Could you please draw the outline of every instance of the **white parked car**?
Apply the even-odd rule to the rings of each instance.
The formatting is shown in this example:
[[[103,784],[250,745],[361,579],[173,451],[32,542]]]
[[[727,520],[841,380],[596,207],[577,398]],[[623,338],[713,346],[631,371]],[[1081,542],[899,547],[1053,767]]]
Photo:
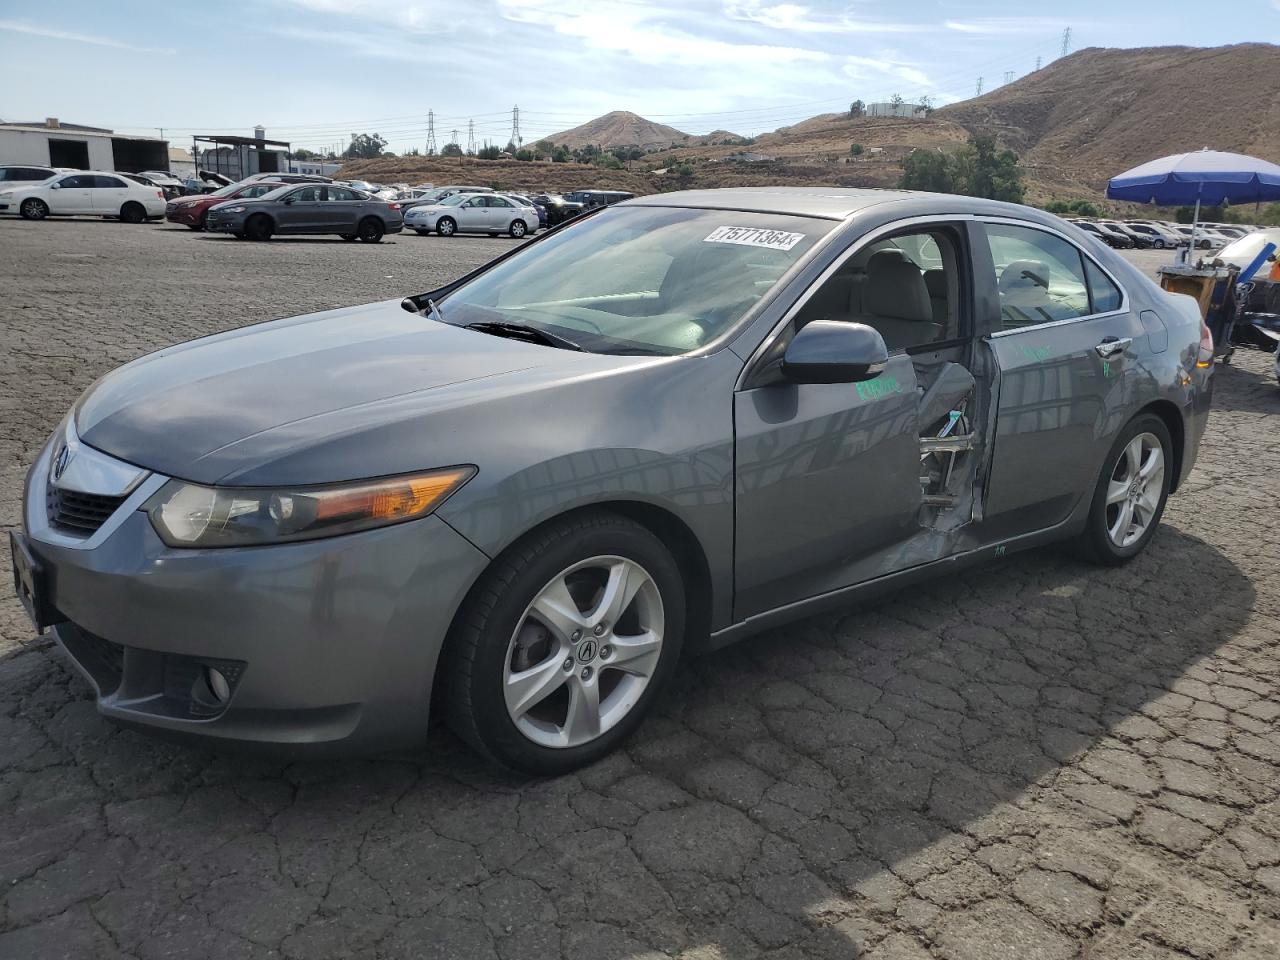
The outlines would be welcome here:
[[[86,215],[118,218],[126,222],[138,223],[152,217],[164,216],[166,202],[162,190],[153,186],[146,186],[112,173],[89,171],[76,171],[53,177],[38,184],[12,189],[0,190],[0,214],[18,214],[27,219],[39,220],[52,215]]]
[[[405,228],[414,230],[421,236],[433,231],[442,236],[451,236],[457,233],[487,233],[494,237],[504,232],[517,239],[537,230],[540,221],[536,208],[505,195],[494,193],[471,194],[460,193],[445,198],[436,203],[414,206],[405,213],[404,222]]]
[[[0,190],[13,189],[39,183],[59,173],[70,172],[71,168],[62,168],[37,165],[16,165],[0,165]]]

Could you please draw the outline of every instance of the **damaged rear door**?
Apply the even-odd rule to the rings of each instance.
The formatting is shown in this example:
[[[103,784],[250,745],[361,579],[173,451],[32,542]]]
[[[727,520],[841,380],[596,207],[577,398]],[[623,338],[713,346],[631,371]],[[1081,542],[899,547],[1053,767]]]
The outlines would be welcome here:
[[[971,274],[966,223],[939,221],[885,229],[853,246],[800,299],[735,393],[736,471],[735,617],[742,618],[959,552],[957,532],[971,520],[988,383],[972,375]],[[881,333],[890,355],[878,377],[854,384],[789,383],[771,364],[803,325],[818,319],[867,324]]]

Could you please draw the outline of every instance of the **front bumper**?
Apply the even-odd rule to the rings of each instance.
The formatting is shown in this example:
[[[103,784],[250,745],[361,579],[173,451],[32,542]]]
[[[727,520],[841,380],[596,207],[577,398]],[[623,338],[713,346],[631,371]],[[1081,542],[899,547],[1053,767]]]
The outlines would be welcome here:
[[[171,204],[166,207],[166,221],[187,225],[200,225],[203,221],[204,210],[198,206],[176,206]]]
[[[234,233],[243,232],[244,228],[244,221],[238,218],[216,217],[211,214],[206,216],[205,223],[205,230],[213,232],[221,232]]]
[[[50,527],[44,516],[50,449],[32,467],[25,499],[26,546],[47,574],[49,603],[64,620],[52,629],[56,640],[94,689],[99,713],[115,721],[180,738],[250,743],[292,752],[321,749],[348,754],[418,745],[424,739],[436,663],[454,613],[488,559],[438,516],[342,537],[264,547],[184,550],[164,546],[138,502],[165,479],[150,475],[97,533],[80,541]],[[216,668],[229,683],[229,697],[208,697],[208,667]]]

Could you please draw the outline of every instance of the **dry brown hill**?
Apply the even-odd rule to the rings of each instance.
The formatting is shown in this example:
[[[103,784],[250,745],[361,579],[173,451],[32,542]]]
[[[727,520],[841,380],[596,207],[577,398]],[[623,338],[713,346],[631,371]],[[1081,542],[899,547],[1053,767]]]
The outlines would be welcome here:
[[[1019,153],[1031,179],[1074,181],[1093,190],[1102,190],[1108,178],[1146,160],[1203,147],[1250,154],[1280,163],[1280,46],[1252,43],[1212,48],[1168,47],[1129,49],[1089,48],[1072,54],[991,93],[938,110],[933,115],[977,132],[990,133]]]
[[[655,123],[629,111],[614,111],[570,129],[541,139],[575,149],[591,144],[607,149],[612,147],[637,146],[643,149],[661,148],[689,140],[691,136],[671,126]]]

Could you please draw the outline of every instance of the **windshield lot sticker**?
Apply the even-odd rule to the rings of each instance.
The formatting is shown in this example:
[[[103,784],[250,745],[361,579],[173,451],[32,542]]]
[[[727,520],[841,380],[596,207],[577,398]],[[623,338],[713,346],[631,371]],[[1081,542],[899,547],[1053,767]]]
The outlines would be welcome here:
[[[788,251],[805,238],[804,234],[761,228],[726,226],[719,226],[705,238],[703,242],[736,244]]]

